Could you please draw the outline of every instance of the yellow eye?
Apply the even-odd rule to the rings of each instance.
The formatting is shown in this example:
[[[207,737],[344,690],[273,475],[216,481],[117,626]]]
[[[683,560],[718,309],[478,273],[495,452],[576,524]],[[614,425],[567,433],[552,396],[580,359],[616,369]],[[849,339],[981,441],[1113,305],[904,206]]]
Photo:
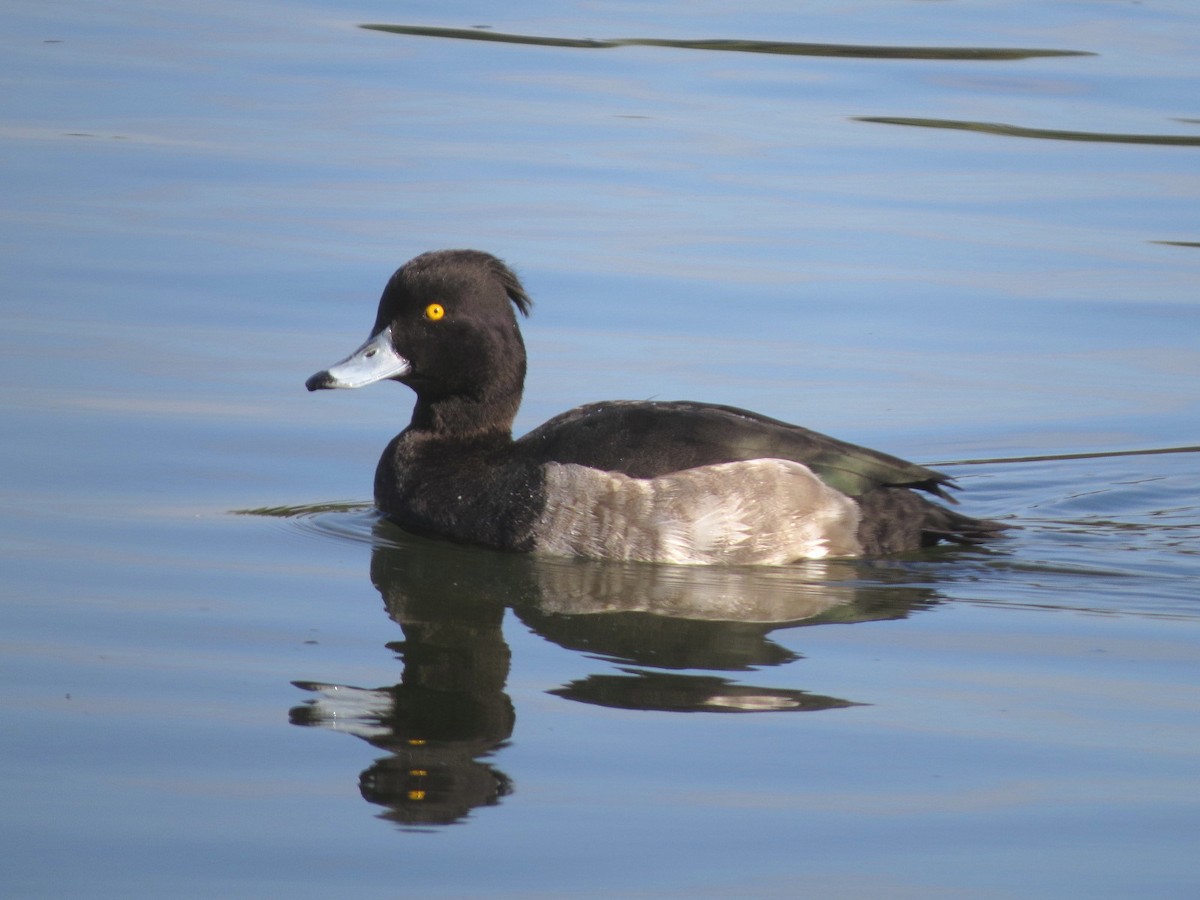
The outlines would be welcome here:
[[[424,317],[431,321],[439,321],[445,316],[445,308],[441,304],[433,303],[427,306],[424,311]]]

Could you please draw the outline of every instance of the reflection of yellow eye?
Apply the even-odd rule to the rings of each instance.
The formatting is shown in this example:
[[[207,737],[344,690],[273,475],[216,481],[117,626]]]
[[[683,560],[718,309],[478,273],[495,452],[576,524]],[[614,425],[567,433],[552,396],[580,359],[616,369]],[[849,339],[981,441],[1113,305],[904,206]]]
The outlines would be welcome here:
[[[425,309],[424,314],[427,319],[431,321],[439,321],[445,316],[445,308],[441,304],[435,303],[431,303]]]

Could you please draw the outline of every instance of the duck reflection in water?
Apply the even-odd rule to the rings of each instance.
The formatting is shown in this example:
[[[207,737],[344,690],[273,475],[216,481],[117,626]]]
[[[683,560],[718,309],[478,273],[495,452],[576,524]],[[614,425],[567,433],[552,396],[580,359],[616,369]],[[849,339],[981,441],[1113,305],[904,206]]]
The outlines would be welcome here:
[[[767,637],[772,630],[788,626],[900,618],[935,602],[932,590],[886,582],[887,566],[849,561],[814,563],[796,567],[729,569],[614,563],[505,554],[411,536],[382,520],[374,528],[371,579],[405,638],[387,645],[404,662],[401,680],[395,686],[369,689],[307,681],[294,682],[316,696],[291,710],[291,722],[351,733],[388,752],[359,777],[362,797],[387,809],[382,816],[408,828],[461,822],[476,807],[494,805],[514,788],[511,779],[488,761],[512,736],[516,716],[505,687],[511,656],[501,627],[507,607],[533,632],[561,646],[617,665],[548,691],[566,699],[618,708],[679,712],[817,711],[859,705],[851,701],[788,688],[753,686],[710,674],[684,674],[681,669],[728,673],[785,665],[801,657]],[[856,583],[864,566],[871,566],[869,583]]]

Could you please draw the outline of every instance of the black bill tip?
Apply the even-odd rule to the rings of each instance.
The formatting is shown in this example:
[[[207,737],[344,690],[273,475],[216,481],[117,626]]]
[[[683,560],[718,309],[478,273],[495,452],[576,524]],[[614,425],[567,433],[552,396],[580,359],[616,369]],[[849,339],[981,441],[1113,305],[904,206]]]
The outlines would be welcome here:
[[[305,384],[306,389],[311,392],[323,389],[329,389],[335,386],[335,380],[328,370],[323,370],[308,378]]]

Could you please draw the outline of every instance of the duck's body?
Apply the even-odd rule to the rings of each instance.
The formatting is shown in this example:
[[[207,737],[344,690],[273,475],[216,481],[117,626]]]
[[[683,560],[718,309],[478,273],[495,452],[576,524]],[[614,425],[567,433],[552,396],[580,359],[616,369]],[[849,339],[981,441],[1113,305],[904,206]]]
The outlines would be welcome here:
[[[308,388],[354,387],[387,377],[407,384],[418,393],[412,421],[386,448],[375,474],[375,501],[380,510],[404,527],[499,549],[596,558],[681,563],[780,564],[802,559],[883,555],[949,542],[974,544],[995,535],[1003,526],[957,514],[914,493],[914,489],[947,499],[950,478],[923,467],[740,409],[690,402],[610,402],[586,405],[559,415],[515,442],[510,434],[525,379],[525,352],[512,306],[527,314],[530,301],[513,273],[493,256],[475,251],[442,251],[421,255],[398,270],[385,289],[370,340],[345,361],[308,379]]]

